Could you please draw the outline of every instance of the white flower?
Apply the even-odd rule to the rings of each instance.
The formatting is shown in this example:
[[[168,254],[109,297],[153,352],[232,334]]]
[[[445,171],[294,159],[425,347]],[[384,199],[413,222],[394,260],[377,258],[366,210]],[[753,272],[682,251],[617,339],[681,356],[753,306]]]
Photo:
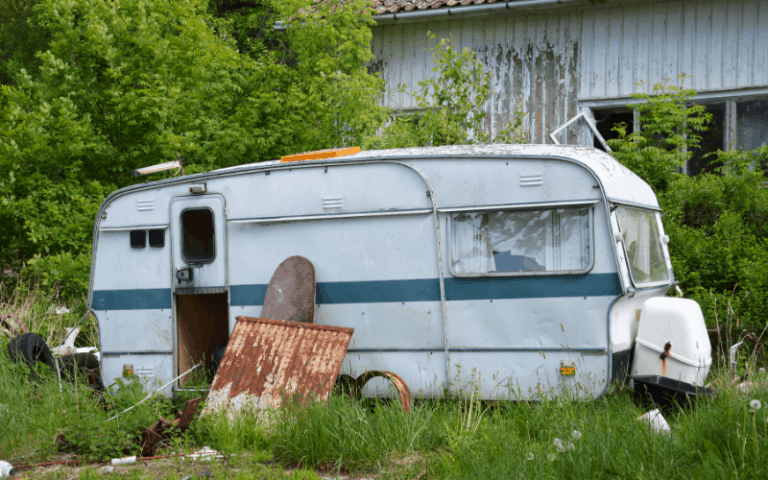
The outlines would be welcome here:
[[[575,445],[571,442],[568,442],[565,446],[567,450],[573,450],[575,449]]]
[[[529,452],[529,456],[526,459],[526,461],[530,461],[534,459],[534,455],[533,452]]]
[[[575,430],[572,433],[572,437],[577,440],[581,439],[582,437],[581,431]]]
[[[564,453],[566,449],[562,442],[559,438],[555,438],[553,442],[558,451],[562,453],[563,451]]]
[[[750,408],[754,411],[760,410],[762,406],[760,401],[756,399],[755,399],[750,402]]]

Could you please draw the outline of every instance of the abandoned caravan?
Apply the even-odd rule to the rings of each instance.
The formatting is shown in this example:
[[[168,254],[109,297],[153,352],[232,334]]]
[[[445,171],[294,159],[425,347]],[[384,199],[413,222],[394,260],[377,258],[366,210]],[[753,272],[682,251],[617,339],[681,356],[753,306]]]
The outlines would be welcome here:
[[[567,392],[583,398],[601,397],[612,380],[656,376],[691,386],[703,385],[711,364],[711,348],[701,310],[695,301],[667,296],[676,287],[656,198],[649,185],[610,156],[588,146],[484,145],[365,151],[326,159],[322,153],[300,162],[291,157],[131,186],[111,194],[101,206],[95,224],[89,300],[99,324],[103,382],[109,386],[130,367],[150,391],[204,360],[209,367],[215,346],[226,342],[240,316],[260,317],[271,276],[284,259],[299,255],[313,264],[316,276],[315,324],[354,328],[339,374],[355,377],[367,371],[390,371],[400,376],[415,393],[430,396],[476,388],[482,398],[535,399]]]

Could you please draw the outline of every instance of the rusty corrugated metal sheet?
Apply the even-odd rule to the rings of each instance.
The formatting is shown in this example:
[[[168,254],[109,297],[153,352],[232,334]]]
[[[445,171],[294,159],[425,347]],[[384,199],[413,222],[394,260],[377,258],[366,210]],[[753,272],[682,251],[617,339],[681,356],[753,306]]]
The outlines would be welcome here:
[[[326,401],[333,387],[354,330],[349,328],[248,317],[237,317],[237,322],[208,395],[206,412],[224,409],[235,411],[247,408],[279,407],[286,396],[303,399],[311,393]]]

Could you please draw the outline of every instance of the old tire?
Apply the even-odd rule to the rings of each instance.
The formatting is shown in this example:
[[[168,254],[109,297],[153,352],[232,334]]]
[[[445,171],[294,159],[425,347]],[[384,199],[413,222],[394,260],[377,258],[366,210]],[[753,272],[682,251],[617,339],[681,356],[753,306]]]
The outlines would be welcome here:
[[[11,339],[8,346],[8,351],[10,358],[14,363],[18,363],[22,362],[26,364],[34,371],[34,364],[39,361],[45,363],[54,373],[56,369],[54,357],[46,343],[37,333],[26,333]]]

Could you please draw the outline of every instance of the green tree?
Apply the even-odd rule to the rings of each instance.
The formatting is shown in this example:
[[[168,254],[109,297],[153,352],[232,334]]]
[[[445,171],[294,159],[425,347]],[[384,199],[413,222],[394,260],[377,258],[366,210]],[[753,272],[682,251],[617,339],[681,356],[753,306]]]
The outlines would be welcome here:
[[[262,2],[267,15],[255,14],[247,18],[255,22],[273,22],[275,13],[292,20],[280,39],[269,23],[269,33],[246,44],[247,35],[232,35],[237,26],[229,18],[211,15],[210,4],[202,0],[40,0],[18,17],[44,34],[46,39],[33,62],[13,64],[12,82],[0,88],[0,265],[17,267],[24,265],[42,276],[44,282],[80,293],[87,284],[91,231],[96,210],[106,193],[140,180],[129,176],[132,169],[182,157],[189,173],[270,159],[294,152],[361,143],[361,139],[374,133],[387,113],[378,103],[383,81],[369,73],[371,5],[361,0],[310,10],[308,1]],[[27,50],[38,48],[34,42],[25,44]]]
[[[419,109],[418,113],[394,116],[384,132],[371,140],[370,145],[387,148],[493,143],[521,143],[525,141],[525,133],[522,125],[524,114],[519,107],[508,121],[494,137],[491,131],[491,126],[484,108],[490,98],[492,74],[486,71],[474,52],[466,47],[459,52],[455,50],[451,38],[440,40],[431,51],[434,63],[435,78],[419,82],[419,91],[413,95]],[[430,38],[436,38],[430,33]]]
[[[698,148],[701,138],[699,134],[707,129],[712,116],[703,105],[691,104],[690,100],[697,94],[695,90],[678,87],[667,82],[654,85],[652,94],[636,93],[630,97],[644,102],[628,106],[639,111],[640,131],[628,133],[626,124],[620,123],[612,129],[619,134],[619,138],[607,142],[614,151],[613,156],[621,163],[635,172],[656,190],[665,190],[678,172],[692,156],[694,150]],[[680,76],[681,84],[686,77]]]

